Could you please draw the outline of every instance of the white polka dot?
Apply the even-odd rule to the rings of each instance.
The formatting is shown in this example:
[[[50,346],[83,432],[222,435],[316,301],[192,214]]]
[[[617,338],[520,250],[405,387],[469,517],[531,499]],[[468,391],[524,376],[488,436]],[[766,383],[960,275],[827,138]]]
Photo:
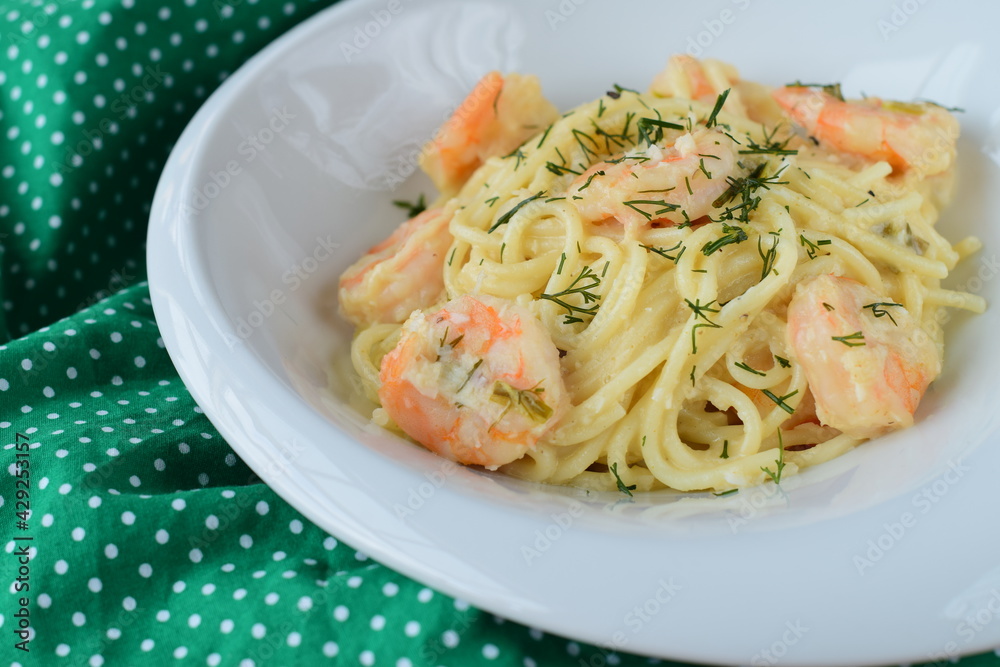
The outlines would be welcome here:
[[[441,638],[443,643],[445,647],[450,648],[455,648],[459,643],[460,639],[458,634],[453,630],[449,629],[442,634]]]
[[[359,656],[359,663],[364,666],[367,667],[374,665],[375,659],[373,652],[369,650],[364,650]]]
[[[339,654],[339,647],[336,643],[332,641],[328,641],[323,645],[322,649],[324,656],[332,658]]]
[[[302,596],[297,603],[297,607],[300,611],[304,612],[308,612],[313,606],[313,601],[311,597],[307,596]]]
[[[269,510],[269,506],[267,502],[263,501],[259,501],[256,506],[256,510],[258,514],[262,515],[266,515]]]
[[[126,596],[123,600],[122,603],[123,608],[127,611],[132,611],[136,608],[137,604],[136,600],[130,596]]]
[[[419,622],[411,620],[405,624],[404,628],[404,632],[406,636],[411,637],[416,637],[420,632],[421,627]]]
[[[219,520],[217,516],[213,515],[209,515],[206,519],[205,522],[206,527],[211,530],[216,530],[219,526]]]
[[[37,600],[38,605],[42,608],[46,609],[50,607],[52,601],[50,595],[43,593],[38,595]]]
[[[164,609],[157,612],[156,616],[156,620],[160,622],[167,622],[170,618],[170,612]]]
[[[371,618],[370,623],[371,630],[380,631],[385,628],[386,621],[385,617],[381,615],[376,615]]]
[[[427,588],[422,588],[419,592],[417,596],[418,601],[422,603],[426,603],[430,601],[433,596],[433,591]]]
[[[188,624],[190,628],[197,628],[200,624],[202,619],[199,614],[195,613],[190,616],[189,615]]]
[[[392,582],[388,582],[383,586],[382,591],[385,596],[390,597],[396,596],[399,590],[398,585]]]
[[[140,356],[136,356],[134,360],[135,365],[140,368],[144,367],[146,363],[144,358]]]
[[[185,509],[186,505],[186,501],[182,499],[178,498],[172,501],[171,505],[174,510],[179,511]]]
[[[186,588],[186,583],[180,580],[173,583],[172,589],[175,593],[179,594],[183,592]]]
[[[279,601],[280,595],[274,592],[270,592],[265,596],[264,601],[266,605],[273,605]]]
[[[54,566],[54,570],[56,573],[61,575],[66,573],[68,570],[68,563],[64,560],[61,559],[56,562]]]
[[[266,633],[266,629],[264,625],[260,623],[255,623],[251,628],[251,633],[254,638],[259,639],[264,637]]]
[[[81,612],[75,612],[71,618],[73,625],[78,627],[82,627],[86,622],[86,616]]]
[[[189,558],[192,562],[197,563],[201,562],[203,555],[200,549],[194,548],[189,553]]]
[[[253,540],[251,536],[247,534],[243,534],[239,539],[240,544],[243,548],[248,549],[253,546]]]
[[[134,513],[130,511],[125,511],[121,516],[121,521],[126,525],[133,525],[136,518]]]
[[[71,534],[74,541],[82,541],[86,535],[85,531],[82,527],[74,528]]]
[[[138,570],[140,575],[145,578],[149,578],[152,574],[152,567],[149,563],[144,563],[139,566]]]
[[[140,645],[140,649],[145,652],[148,652],[152,650],[155,644],[154,640],[150,639],[144,639]]]
[[[483,656],[487,659],[492,660],[496,659],[499,655],[499,648],[492,644],[487,644],[483,646],[482,652]]]
[[[247,594],[247,590],[244,588],[238,588],[233,593],[233,598],[238,601],[244,599]]]
[[[207,657],[206,664],[210,667],[217,667],[221,662],[221,655],[218,653],[212,653]]]
[[[107,544],[104,551],[106,557],[110,559],[116,558],[118,554],[118,549],[116,545],[112,544]]]
[[[175,659],[182,659],[186,657],[188,653],[188,649],[184,646],[180,646],[174,650],[173,655]]]
[[[155,541],[162,545],[167,543],[169,539],[169,535],[167,531],[163,529],[159,529],[155,535]]]
[[[293,648],[298,647],[301,643],[301,637],[300,633],[294,631],[288,634],[287,641],[288,646]]]
[[[96,593],[101,591],[103,587],[101,580],[95,577],[88,580],[88,587],[92,592]]]
[[[202,587],[201,591],[203,595],[210,595],[214,593],[216,589],[215,585],[211,583],[207,583]]]
[[[63,657],[67,656],[70,652],[70,647],[66,644],[62,643],[57,646],[55,651],[58,656]]]
[[[294,534],[300,534],[303,529],[303,525],[301,521],[297,519],[290,521],[289,530]]]
[[[350,613],[347,607],[342,605],[338,605],[333,611],[333,615],[336,620],[342,622],[346,621],[349,617]]]
[[[102,503],[102,499],[97,496],[93,496],[88,500],[88,504],[91,508],[95,508],[99,507]]]
[[[220,624],[220,631],[224,634],[228,634],[233,630],[234,626],[234,622],[230,619],[224,619]]]

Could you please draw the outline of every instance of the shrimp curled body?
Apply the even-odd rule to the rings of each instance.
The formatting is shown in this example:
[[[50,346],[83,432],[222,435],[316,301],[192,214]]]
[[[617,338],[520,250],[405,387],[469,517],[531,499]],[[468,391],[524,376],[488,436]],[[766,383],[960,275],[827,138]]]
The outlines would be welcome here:
[[[403,223],[391,236],[372,248],[341,275],[339,286],[339,302],[342,315],[359,326],[367,326],[375,322],[402,323],[413,310],[430,306],[436,302],[444,289],[443,270],[445,256],[452,241],[448,228],[450,217],[441,209],[430,209]]]
[[[897,171],[917,170],[924,175],[930,176],[947,171],[955,160],[955,145],[959,132],[958,122],[946,109],[930,103],[906,103],[886,101],[872,97],[861,100],[843,101],[825,92],[792,85],[772,91],[772,96],[794,121],[819,141],[839,150],[874,160],[885,160]]]
[[[936,345],[904,307],[878,295],[865,285],[844,277],[825,275],[805,281],[798,286],[788,308],[788,331],[790,341],[816,402],[816,412],[821,422],[854,437],[869,438],[912,425],[914,413],[927,387],[941,371],[941,364]]]
[[[379,398],[385,411],[406,434],[428,449],[453,460],[494,469],[522,457],[566,412],[570,400],[561,375],[558,351],[547,332],[530,311],[508,300],[487,296],[461,296],[432,313],[415,312],[404,325],[399,343],[381,361]]]

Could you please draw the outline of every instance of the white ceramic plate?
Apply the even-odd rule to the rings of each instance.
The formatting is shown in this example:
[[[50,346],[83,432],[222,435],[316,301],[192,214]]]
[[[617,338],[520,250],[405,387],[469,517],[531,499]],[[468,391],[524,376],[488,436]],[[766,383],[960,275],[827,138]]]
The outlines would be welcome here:
[[[846,92],[929,99],[963,107],[959,198],[942,223],[952,240],[976,232],[987,246],[950,280],[997,303],[1000,119],[995,69],[1000,53],[992,28],[1000,23],[1000,6],[972,3],[870,2],[806,3],[748,0],[689,3],[550,1],[351,0],[331,8],[278,40],[233,75],[200,110],[176,146],[157,191],[148,232],[149,275],[156,316],[172,359],[196,399],[227,440],[268,484],[318,525],[405,574],[506,617],[610,648],[686,660],[728,663],[866,664],[926,660],[1000,645],[1000,601],[997,384],[1000,357],[992,340],[1000,308],[975,319],[957,314],[949,324],[946,371],[924,400],[917,425],[782,483],[728,497],[648,495],[633,500],[544,487],[455,467],[370,425],[352,404],[347,357],[350,329],[335,317],[331,285],[341,270],[403,219],[390,200],[430,190],[428,181],[413,173],[416,151],[481,75],[492,68],[538,73],[546,93],[564,109],[597,96],[615,83],[640,88],[679,50],[735,62],[746,78],[779,84],[795,79],[844,82]]]

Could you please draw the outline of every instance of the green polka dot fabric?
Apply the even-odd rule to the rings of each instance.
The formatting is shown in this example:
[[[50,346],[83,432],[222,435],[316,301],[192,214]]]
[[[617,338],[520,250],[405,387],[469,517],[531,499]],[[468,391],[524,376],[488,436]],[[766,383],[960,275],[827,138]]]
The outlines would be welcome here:
[[[409,667],[646,665],[660,662],[569,641],[478,611],[381,566],[311,524],[260,481],[225,443],[182,385],[164,349],[152,312],[145,276],[145,228],[155,185],[170,148],[193,113],[219,83],[270,40],[331,3],[313,0],[0,0],[0,321],[0,431],[6,475],[0,475],[0,518],[6,551],[2,567],[9,594],[0,597],[0,663],[15,666],[188,665],[377,665]],[[991,653],[962,661],[969,665],[1000,665]]]

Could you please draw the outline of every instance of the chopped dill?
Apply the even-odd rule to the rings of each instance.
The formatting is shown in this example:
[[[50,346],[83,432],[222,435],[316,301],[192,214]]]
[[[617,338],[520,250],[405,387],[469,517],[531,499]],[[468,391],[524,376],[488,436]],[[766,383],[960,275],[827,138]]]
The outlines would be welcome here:
[[[711,113],[706,122],[706,127],[711,128],[717,124],[717,115],[721,110],[729,94],[731,89],[727,89],[718,96],[712,112]]]
[[[773,472],[767,467],[762,466],[761,469],[776,485],[780,484],[783,469],[785,466],[783,454],[784,454],[783,440],[780,428],[777,431],[779,443],[778,444],[779,453],[776,462],[776,472]]]
[[[612,472],[616,480],[618,490],[629,497],[633,497],[632,491],[636,489],[637,485],[626,486],[621,479],[617,471],[617,462],[610,466],[609,470]]]
[[[727,245],[740,243],[747,240],[749,235],[741,227],[729,225],[723,222],[723,236],[716,240],[706,243],[702,250],[704,255],[709,256]]]
[[[778,396],[766,389],[761,392],[778,405],[783,410],[789,414],[793,414],[795,410],[785,402],[785,401],[798,393],[798,389],[784,396]]]
[[[759,376],[766,376],[766,373],[755,369],[743,362],[738,362],[734,365],[746,371]]]
[[[800,234],[800,244],[805,248],[810,260],[815,259],[819,250],[819,246],[828,245],[832,244],[832,240],[828,239],[819,240],[814,243],[805,237],[804,234]]]
[[[773,271],[777,273],[774,266],[777,256],[777,247],[780,240],[776,237],[770,248],[765,252],[762,247],[762,237],[758,237],[758,252],[762,260],[762,265],[761,282]]]
[[[848,335],[836,337],[832,337],[833,340],[840,342],[849,347],[865,346],[865,345],[863,332],[858,331]]]
[[[588,188],[595,177],[600,176],[604,176],[606,172],[602,171],[597,171],[590,175],[584,185],[578,188],[578,191],[582,191]]]
[[[720,308],[714,308],[711,306],[717,302],[714,299],[706,304],[700,304],[700,299],[696,299],[694,303],[685,298],[686,305],[693,311],[695,322],[700,318],[705,322],[699,322],[693,325],[691,334],[692,336],[692,355],[697,353],[696,335],[699,328],[721,328],[721,325],[711,321],[705,313],[718,313]]]
[[[885,310],[886,307],[903,307],[902,304],[890,302],[877,302],[869,304],[863,306],[863,309],[871,309],[873,315],[877,318],[888,316],[894,325],[898,325],[889,311]]]
[[[545,191],[541,191],[525,199],[520,202],[504,214],[489,228],[488,233],[491,233],[501,226],[508,223],[518,211],[526,205],[540,198],[545,195]]]
[[[584,321],[574,314],[594,316],[598,310],[601,296],[592,291],[601,284],[601,278],[587,265],[570,285],[567,289],[553,294],[542,293],[540,298],[552,301],[567,310],[565,324]],[[575,305],[567,302],[564,298],[578,293],[583,299],[583,305]]]
[[[640,244],[641,247],[662,257],[676,263],[679,259],[684,250],[682,242],[678,242],[676,245],[670,248],[666,248],[651,246]],[[678,249],[680,247],[680,251],[675,257],[667,254]]]
[[[680,206],[661,200],[632,200],[623,202],[624,205],[634,210],[643,216],[648,221],[654,220],[654,216],[660,216],[665,213],[671,212],[677,210]],[[638,205],[657,206],[657,209],[650,213],[638,208]]]
[[[409,217],[411,218],[415,217],[426,210],[425,194],[420,194],[416,202],[408,202],[404,200],[395,200],[391,203],[397,207],[406,210]]]

